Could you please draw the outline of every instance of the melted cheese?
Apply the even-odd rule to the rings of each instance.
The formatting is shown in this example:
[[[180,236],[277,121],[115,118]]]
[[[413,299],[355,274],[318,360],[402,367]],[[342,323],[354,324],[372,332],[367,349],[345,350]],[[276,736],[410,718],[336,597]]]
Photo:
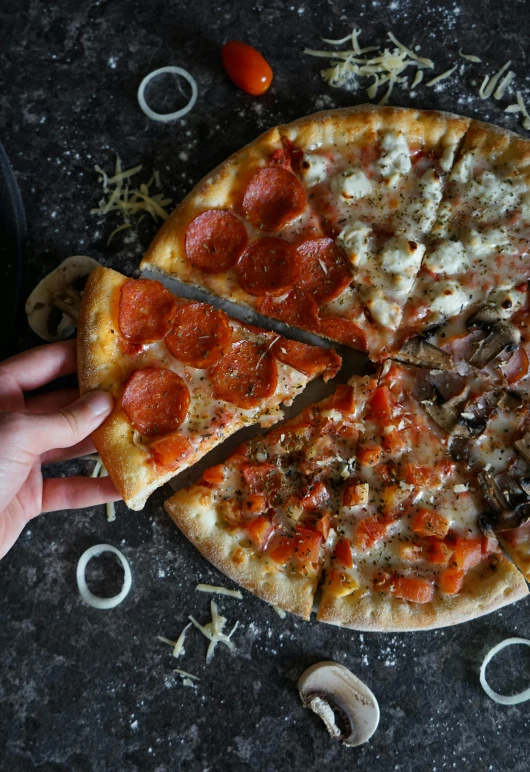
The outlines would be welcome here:
[[[425,251],[425,245],[419,243],[402,237],[395,237],[388,241],[382,251],[380,257],[382,269],[388,273],[401,275],[405,277],[414,277],[419,269],[423,255]]]
[[[458,283],[453,281],[446,281],[437,283],[434,291],[430,306],[432,312],[446,316],[451,316],[459,312],[470,303],[470,298],[468,293],[462,289]]]
[[[347,202],[353,201],[357,199],[362,198],[368,195],[372,192],[373,186],[371,182],[361,170],[356,170],[344,173],[335,178],[332,182],[332,189]]]
[[[397,328],[401,319],[402,310],[400,305],[388,299],[378,290],[373,290],[368,296],[366,303],[374,320],[384,328],[394,330]]]
[[[371,228],[363,222],[358,221],[350,225],[345,226],[337,238],[337,242],[344,252],[353,266],[358,267],[365,263],[368,252],[368,240],[371,232]]]
[[[393,186],[398,182],[400,176],[408,173],[412,167],[409,149],[406,139],[402,133],[389,132],[384,135],[381,143],[382,155],[379,161],[379,165],[382,176]]]
[[[304,154],[303,161],[301,165],[302,169],[302,175],[307,186],[311,187],[320,183],[325,179],[326,175],[327,165],[325,157],[317,154]]]
[[[425,258],[424,265],[432,272],[450,275],[463,272],[469,267],[469,264],[463,244],[459,241],[445,241],[438,245],[434,251]]]
[[[505,254],[515,254],[517,250],[513,246],[505,230],[501,228],[479,232],[473,229],[464,234],[464,241],[467,253],[472,259],[483,258],[498,252]]]

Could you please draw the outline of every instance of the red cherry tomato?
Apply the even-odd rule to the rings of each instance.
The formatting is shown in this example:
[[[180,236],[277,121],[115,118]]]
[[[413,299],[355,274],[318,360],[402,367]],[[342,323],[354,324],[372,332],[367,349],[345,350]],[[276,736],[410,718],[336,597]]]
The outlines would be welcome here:
[[[235,85],[250,95],[257,96],[264,94],[269,88],[272,82],[273,74],[271,67],[260,53],[251,46],[239,41],[229,41],[222,47],[222,62],[226,73]]]

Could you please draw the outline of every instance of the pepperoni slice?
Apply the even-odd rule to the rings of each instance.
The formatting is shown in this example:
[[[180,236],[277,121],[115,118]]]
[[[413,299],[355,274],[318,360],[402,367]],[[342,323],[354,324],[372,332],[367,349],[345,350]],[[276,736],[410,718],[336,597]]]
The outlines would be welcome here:
[[[188,388],[180,376],[170,370],[163,368],[147,368],[133,372],[128,380],[122,398],[122,408],[136,430],[148,436],[172,433],[182,424],[186,417],[189,408],[190,398]]]
[[[217,398],[231,403],[242,409],[248,409],[257,407],[274,393],[277,385],[278,375],[276,361],[263,347],[249,341],[244,340],[232,344],[230,351],[210,370],[210,375],[213,391]]]
[[[133,346],[150,343],[163,339],[171,327],[172,320],[176,305],[173,295],[159,281],[146,279],[129,280],[121,286],[118,323],[121,333]]]
[[[221,210],[209,210],[194,218],[188,226],[186,233],[186,254],[189,261],[193,266],[207,273],[221,273],[234,267],[248,243],[247,233],[244,224],[232,213]]]
[[[312,331],[317,331],[319,327],[318,307],[312,296],[307,294],[298,288],[294,288],[286,297],[280,301],[276,301],[273,297],[269,296],[260,301],[258,308],[259,313],[272,317],[292,326]]]
[[[176,310],[172,330],[165,338],[165,342],[172,355],[188,366],[199,368],[207,368],[214,364],[227,352],[230,346],[232,332],[227,315],[222,311],[216,309],[205,303],[192,303],[180,307]]]
[[[292,172],[280,166],[269,166],[258,171],[251,179],[247,187],[243,200],[243,209],[250,222],[256,227],[266,231],[278,231],[287,223],[301,214],[307,203],[306,194],[302,184]]]
[[[302,277],[298,285],[303,290],[313,296],[317,304],[320,305],[336,298],[351,282],[352,276],[347,264],[335,243],[329,238],[319,238],[306,241],[297,248],[297,252],[302,258]]]
[[[359,350],[367,351],[367,337],[365,332],[359,325],[352,321],[344,318],[334,317],[327,317],[320,319],[319,332],[324,336],[343,344]]]
[[[322,349],[317,347],[294,341],[281,337],[272,346],[270,350],[274,356],[282,362],[289,365],[310,378],[322,375],[325,382],[334,377],[341,367],[342,359],[332,350]]]
[[[301,275],[301,259],[296,250],[289,244],[281,239],[270,237],[265,237],[249,245],[239,261],[236,270],[240,285],[247,292],[252,295],[261,296],[268,294],[279,295],[284,293],[297,283]]]

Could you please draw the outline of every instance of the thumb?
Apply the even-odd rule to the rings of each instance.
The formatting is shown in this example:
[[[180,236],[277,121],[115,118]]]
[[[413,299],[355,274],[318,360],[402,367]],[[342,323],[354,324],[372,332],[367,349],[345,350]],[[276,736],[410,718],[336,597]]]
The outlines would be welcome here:
[[[76,444],[85,438],[98,427],[111,412],[113,407],[113,399],[109,394],[103,391],[94,391],[88,393],[70,405],[53,412],[33,414],[24,414],[27,425],[27,438],[26,449],[36,456],[52,449],[69,447]]]

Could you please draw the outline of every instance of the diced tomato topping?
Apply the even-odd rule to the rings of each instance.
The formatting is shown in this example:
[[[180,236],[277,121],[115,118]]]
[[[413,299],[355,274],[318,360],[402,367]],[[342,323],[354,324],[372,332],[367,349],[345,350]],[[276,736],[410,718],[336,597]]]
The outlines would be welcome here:
[[[207,469],[203,472],[202,479],[205,482],[210,485],[217,485],[223,482],[225,478],[225,466],[221,464],[214,466]]]
[[[322,535],[324,542],[328,537],[331,526],[331,517],[330,513],[327,513],[317,520],[312,529],[316,531]]]
[[[157,466],[163,466],[169,469],[177,467],[180,464],[193,453],[193,448],[190,442],[184,437],[178,434],[159,439],[150,445],[150,451]]]
[[[450,523],[446,518],[436,512],[424,508],[420,508],[411,521],[411,529],[416,533],[422,536],[431,536],[440,539],[444,539],[448,534]]]
[[[391,518],[397,518],[401,513],[400,509],[406,500],[410,497],[410,492],[402,489],[399,485],[389,484],[384,487],[381,492],[381,507],[383,514]]]
[[[314,531],[301,527],[297,527],[295,533],[294,539],[295,547],[294,551],[297,558],[302,564],[313,563],[318,561],[320,546],[322,542],[322,535]]]
[[[247,496],[247,497],[245,502],[243,506],[243,511],[256,514],[262,513],[267,511],[268,507],[267,499],[261,494],[251,494]]]
[[[234,464],[238,464],[242,463],[247,460],[248,447],[246,443],[243,443],[238,446],[235,449],[227,458],[227,462],[233,462]]]
[[[521,347],[515,350],[508,361],[500,367],[508,383],[512,384],[520,380],[528,374],[529,366],[529,360],[527,352],[524,348]]]
[[[366,503],[367,495],[367,485],[358,483],[356,480],[350,480],[343,492],[343,506],[347,507],[360,505],[361,504]]]
[[[324,587],[324,592],[329,594],[336,598],[344,597],[354,592],[358,587],[357,581],[346,573],[335,570],[328,571],[326,583]]]
[[[463,537],[457,537],[454,549],[454,560],[457,567],[466,571],[475,566],[482,560],[482,540],[473,538],[467,539]]]
[[[326,485],[322,482],[318,482],[310,487],[306,495],[301,500],[302,507],[308,511],[312,511],[316,510],[329,500],[330,493]]]
[[[355,409],[354,389],[347,384],[339,384],[332,399],[332,407],[340,412],[353,413]]]
[[[357,451],[357,459],[361,465],[372,467],[377,465],[381,457],[382,448],[378,446],[360,446]]]
[[[441,573],[438,578],[438,583],[440,590],[447,594],[456,594],[461,590],[463,583],[465,574],[465,570],[454,566],[450,566]]]
[[[343,423],[337,428],[337,432],[338,436],[351,441],[352,445],[355,445],[358,439],[359,433],[358,429],[352,425],[347,423]]]
[[[396,453],[408,447],[409,441],[406,433],[395,429],[389,433],[384,433],[382,441],[382,446],[385,451],[389,453]]]
[[[355,544],[356,547],[363,550],[368,549],[374,545],[377,541],[386,535],[388,524],[379,519],[377,516],[371,516],[360,521],[357,528]]]
[[[393,578],[391,574],[385,571],[380,571],[376,572],[372,579],[372,583],[375,591],[379,591],[384,590],[389,588],[392,583]]]
[[[427,603],[431,601],[434,593],[434,587],[430,582],[424,579],[415,577],[398,577],[394,582],[392,592],[395,597],[416,603]]]
[[[336,559],[342,563],[346,568],[353,568],[353,558],[352,554],[351,543],[348,538],[341,538],[337,543],[335,549],[335,555]]]
[[[405,481],[410,484],[423,488],[431,489],[440,487],[441,481],[439,472],[435,469],[428,467],[415,465],[407,462],[404,469]]]
[[[269,539],[271,537],[273,530],[273,526],[269,519],[263,516],[259,516],[248,523],[246,527],[252,542],[261,550],[265,549]]]
[[[445,543],[434,538],[427,540],[427,544],[424,550],[424,558],[430,562],[436,564],[447,565],[454,551]]]
[[[281,484],[281,472],[277,467],[271,464],[263,464],[255,466],[248,466],[243,469],[243,476],[249,488],[252,493],[267,493],[274,492]]]
[[[370,401],[369,417],[382,420],[389,420],[392,416],[394,409],[393,399],[389,389],[387,386],[379,386],[375,391]]]
[[[284,566],[293,555],[295,550],[295,542],[293,538],[281,536],[278,540],[272,547],[269,554],[274,561]]]

